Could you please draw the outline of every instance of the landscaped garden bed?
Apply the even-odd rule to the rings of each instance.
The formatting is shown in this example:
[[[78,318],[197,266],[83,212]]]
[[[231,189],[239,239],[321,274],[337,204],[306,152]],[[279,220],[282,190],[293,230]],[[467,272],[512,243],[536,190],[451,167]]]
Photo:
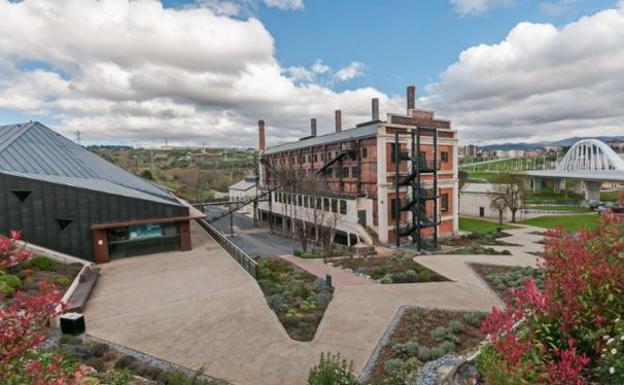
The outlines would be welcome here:
[[[450,255],[511,255],[512,253],[508,250],[497,250],[493,248],[480,245],[470,245],[468,246],[464,246],[444,252],[443,254]]]
[[[333,288],[327,286],[325,281],[283,260],[274,258],[264,258],[259,261],[257,272],[257,280],[266,297],[269,307],[275,312],[291,338],[300,341],[308,341],[312,340],[326,308],[332,298]]]
[[[509,237],[510,234],[500,231],[494,231],[496,232],[480,233],[471,233],[467,235],[455,238],[451,238],[442,240],[439,242],[443,245],[457,247],[478,245],[485,246],[521,246],[519,245],[501,240],[501,238]]]
[[[0,301],[10,301],[17,290],[26,295],[32,296],[40,292],[40,286],[41,282],[45,282],[56,285],[63,289],[69,287],[81,269],[83,265],[79,263],[67,264],[58,262],[45,256],[33,256],[27,262],[19,264],[6,268],[4,272],[0,272]]]
[[[382,347],[368,379],[367,383],[371,385],[393,385],[405,384],[408,377],[413,379],[417,371],[424,364],[440,358],[448,354],[460,354],[475,347],[483,340],[484,336],[480,330],[480,324],[486,314],[475,312],[460,312],[436,309],[408,308],[402,315],[387,344]]]
[[[513,296],[510,289],[518,289],[523,287],[525,280],[530,278],[533,279],[538,287],[542,288],[542,273],[539,269],[528,267],[492,265],[480,264],[472,264],[471,266],[475,271],[501,299],[506,303],[512,300]]]
[[[358,274],[369,277],[383,284],[402,283],[433,282],[448,281],[448,279],[433,271],[415,262],[412,257],[407,255],[396,254],[386,257],[345,258],[331,261],[331,265],[348,271],[352,271]]]

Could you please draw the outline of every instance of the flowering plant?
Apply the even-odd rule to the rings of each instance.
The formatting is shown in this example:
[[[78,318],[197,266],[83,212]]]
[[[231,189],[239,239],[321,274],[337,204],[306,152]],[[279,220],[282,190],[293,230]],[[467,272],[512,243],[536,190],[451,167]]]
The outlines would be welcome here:
[[[19,290],[13,299],[0,304],[0,383],[10,385],[26,384],[35,385],[69,385],[78,384],[84,373],[83,369],[65,360],[61,356],[39,350],[38,346],[47,339],[48,323],[50,319],[58,315],[62,311],[61,300],[62,294],[58,287],[41,282],[39,294],[28,296]],[[0,268],[12,267],[27,261],[31,257],[31,253],[23,247],[19,247],[15,244],[20,237],[19,233],[12,232],[11,238],[0,238]]]
[[[619,385],[624,384],[624,320],[618,318],[614,321],[612,333],[603,335],[603,340],[605,341],[605,345],[602,350],[597,366],[594,371],[601,384],[606,385]]]
[[[544,289],[540,291],[531,279],[525,281],[523,289],[513,291],[514,298],[504,310],[494,309],[492,313],[482,324],[482,330],[491,337],[494,351],[499,359],[496,364],[483,368],[482,378],[518,378],[520,383],[575,385],[584,385],[594,380],[596,375],[605,375],[605,371],[596,369],[611,364],[616,371],[621,362],[604,361],[610,358],[602,353],[607,341],[602,337],[613,328],[612,321],[624,313],[624,222],[620,216],[606,215],[602,220],[600,228],[596,231],[581,231],[572,236],[560,228],[547,233],[544,257],[542,265]],[[498,385],[491,381],[488,385]]]

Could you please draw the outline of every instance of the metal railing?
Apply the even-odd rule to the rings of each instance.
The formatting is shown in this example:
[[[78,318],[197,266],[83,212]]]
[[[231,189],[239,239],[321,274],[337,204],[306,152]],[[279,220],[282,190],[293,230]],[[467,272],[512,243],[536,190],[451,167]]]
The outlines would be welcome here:
[[[256,278],[257,268],[257,263],[248,255],[232,242],[222,233],[217,229],[211,225],[204,219],[200,219],[196,222],[226,251],[254,278]]]

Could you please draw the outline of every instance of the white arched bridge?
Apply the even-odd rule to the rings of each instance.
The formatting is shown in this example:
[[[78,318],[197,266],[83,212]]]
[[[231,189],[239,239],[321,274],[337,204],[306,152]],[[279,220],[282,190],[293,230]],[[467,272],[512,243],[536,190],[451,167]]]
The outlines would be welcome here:
[[[624,161],[613,149],[603,142],[593,139],[586,139],[578,142],[573,145],[559,164],[556,170],[562,172],[600,171],[612,171],[610,170],[624,171]]]
[[[607,182],[616,183],[624,183],[624,161],[613,149],[603,142],[593,139],[584,139],[574,144],[554,170],[529,171],[522,173],[531,177],[530,184],[534,193],[540,192],[544,180],[554,180],[554,191],[558,192],[565,188],[566,179],[576,180],[574,190],[579,193],[584,193],[587,200],[600,200],[600,189],[603,183]]]

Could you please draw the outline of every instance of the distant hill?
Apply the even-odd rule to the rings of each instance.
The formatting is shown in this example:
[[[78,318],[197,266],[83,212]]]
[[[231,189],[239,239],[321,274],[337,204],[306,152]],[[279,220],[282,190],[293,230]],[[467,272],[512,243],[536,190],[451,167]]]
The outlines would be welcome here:
[[[624,141],[624,136],[600,136],[598,137],[575,137],[563,139],[564,140],[546,142],[528,143],[508,143],[496,144],[481,146],[478,148],[485,150],[532,150],[542,148],[547,145],[558,145],[568,147],[581,140],[586,139],[596,139],[605,142],[616,140]]]

